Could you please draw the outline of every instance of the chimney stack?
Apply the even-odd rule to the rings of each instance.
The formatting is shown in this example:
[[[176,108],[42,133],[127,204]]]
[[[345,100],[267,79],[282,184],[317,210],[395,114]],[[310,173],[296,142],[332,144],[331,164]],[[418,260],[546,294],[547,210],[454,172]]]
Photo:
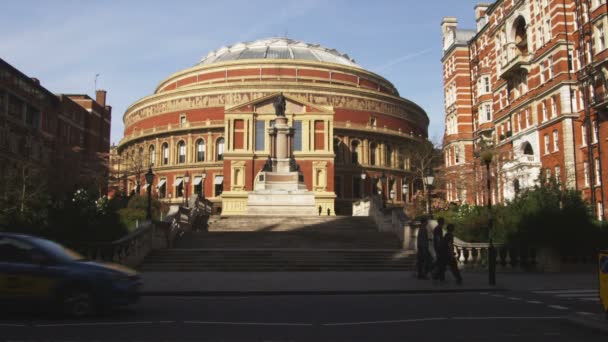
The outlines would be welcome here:
[[[105,107],[106,105],[106,96],[107,92],[104,90],[97,90],[96,93],[96,101],[100,106]]]

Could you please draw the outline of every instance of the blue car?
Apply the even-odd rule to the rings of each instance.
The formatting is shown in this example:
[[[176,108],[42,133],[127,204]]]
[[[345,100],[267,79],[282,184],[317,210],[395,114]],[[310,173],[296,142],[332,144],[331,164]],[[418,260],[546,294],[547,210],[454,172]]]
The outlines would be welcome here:
[[[73,251],[54,242],[37,237],[10,233],[0,233],[0,307],[27,308],[47,308],[51,306],[73,316],[85,316],[103,309],[137,303],[142,284],[141,279],[137,272],[122,265],[90,261]]]

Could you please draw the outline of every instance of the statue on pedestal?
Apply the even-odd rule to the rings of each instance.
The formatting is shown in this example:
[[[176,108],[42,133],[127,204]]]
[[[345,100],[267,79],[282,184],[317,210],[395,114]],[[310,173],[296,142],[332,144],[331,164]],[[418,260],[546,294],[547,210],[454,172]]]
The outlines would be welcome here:
[[[286,102],[285,98],[282,93],[275,99],[273,105],[275,109],[275,113],[277,117],[283,117],[285,116]]]

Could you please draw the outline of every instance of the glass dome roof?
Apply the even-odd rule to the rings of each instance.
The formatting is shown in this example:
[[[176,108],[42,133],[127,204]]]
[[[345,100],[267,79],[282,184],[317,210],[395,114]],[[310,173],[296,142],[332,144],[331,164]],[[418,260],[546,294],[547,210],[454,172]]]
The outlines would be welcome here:
[[[242,42],[213,51],[203,58],[197,65],[206,65],[218,62],[253,59],[283,59],[302,60],[340,64],[348,66],[361,68],[355,61],[346,54],[341,53],[336,50],[323,47],[317,44],[311,44],[300,41],[287,38],[269,38],[248,42]]]

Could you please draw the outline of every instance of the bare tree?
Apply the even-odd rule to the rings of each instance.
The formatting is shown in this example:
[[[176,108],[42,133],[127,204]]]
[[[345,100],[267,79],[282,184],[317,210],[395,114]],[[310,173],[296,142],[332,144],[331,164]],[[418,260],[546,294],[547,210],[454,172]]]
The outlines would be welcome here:
[[[437,180],[435,184],[441,184],[442,180],[441,170],[440,166],[442,165],[443,157],[441,149],[441,144],[435,139],[410,144],[405,148],[405,152],[409,159],[409,167],[414,181],[419,180],[422,184],[425,195],[428,194],[427,184],[424,177],[433,172]],[[430,203],[427,203],[427,210],[430,205]]]

